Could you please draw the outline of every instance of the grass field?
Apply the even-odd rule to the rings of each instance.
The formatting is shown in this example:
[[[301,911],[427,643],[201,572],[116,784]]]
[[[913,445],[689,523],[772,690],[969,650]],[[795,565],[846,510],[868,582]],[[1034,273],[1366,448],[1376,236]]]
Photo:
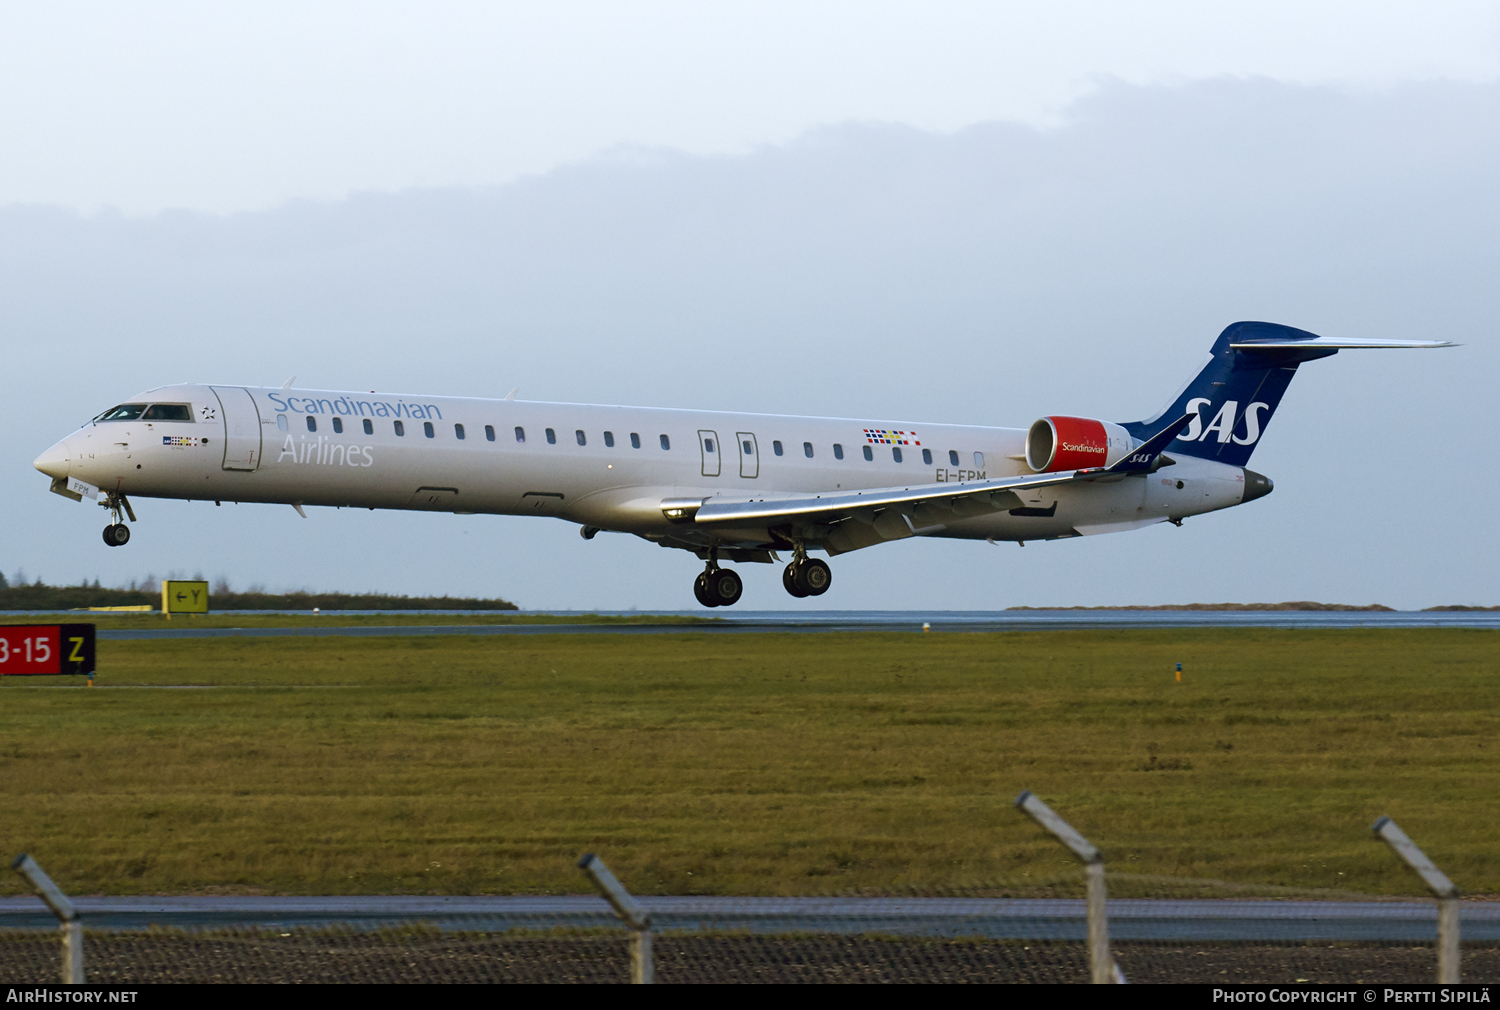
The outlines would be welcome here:
[[[1500,892],[1500,708],[1496,632],[1461,630],[1234,630],[919,635],[895,633],[165,640],[99,643],[99,688],[45,687],[19,677],[0,684],[0,846],[32,853],[73,893],[490,893],[583,891],[575,857],[594,849],[638,892],[783,894],[959,888],[1057,875],[1070,865],[1009,802],[1022,787],[1035,790],[1101,846],[1114,869],[1270,884],[1409,894],[1416,884],[1367,830],[1377,815],[1391,814],[1467,892]]]

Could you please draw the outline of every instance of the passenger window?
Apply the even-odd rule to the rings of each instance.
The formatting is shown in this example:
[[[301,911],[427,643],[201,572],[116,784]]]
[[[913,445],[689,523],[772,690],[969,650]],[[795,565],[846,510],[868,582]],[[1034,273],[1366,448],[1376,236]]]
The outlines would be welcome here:
[[[575,435],[576,441],[579,446],[586,446],[586,437],[583,430],[576,430]]]
[[[395,435],[404,437],[404,422],[400,420],[395,420],[393,423],[393,427]]]
[[[332,419],[333,432],[342,434],[343,430],[343,424],[341,418],[336,417]]]
[[[423,426],[425,436],[430,439],[435,437],[434,425],[430,421],[426,421]]]
[[[862,447],[863,456],[866,461],[873,461],[873,454],[871,446],[868,444]]]
[[[930,449],[923,449],[922,452],[923,463],[927,465],[931,465],[933,460],[932,454]]]
[[[841,444],[835,443],[833,446],[834,455],[836,460],[842,460],[844,457],[843,448]]]
[[[982,452],[975,452],[973,455],[974,464],[976,469],[983,469],[985,465],[984,460],[984,456]]]
[[[363,432],[367,435],[373,435],[373,421],[367,418],[362,421]]]
[[[638,433],[631,432],[630,437],[631,447],[637,449],[641,448],[641,441]]]
[[[950,465],[955,467],[959,466],[959,456],[957,451],[951,450],[948,452]]]
[[[773,440],[773,451],[776,456],[783,456],[783,448],[782,443],[778,440]]]
[[[745,455],[753,455],[754,451],[752,443],[749,441],[742,441],[742,448]]]
[[[192,417],[187,406],[179,404],[156,404],[147,408],[141,416],[142,420],[192,421]]]
[[[659,435],[660,446],[662,450],[670,450],[670,442],[669,437],[665,434]]]
[[[715,451],[714,443],[713,439],[705,438],[703,442],[704,448],[706,452],[711,453]]]
[[[310,432],[315,432],[317,429],[316,418],[308,414],[305,419],[306,428]]]
[[[460,423],[455,423],[454,430],[456,439],[461,440],[465,440],[465,433],[464,426]]]
[[[524,427],[520,426],[516,426],[514,430],[515,441],[519,443],[524,443],[526,439]]]
[[[289,426],[286,414],[277,414],[277,425],[278,429],[284,431],[288,430]]]
[[[814,451],[812,443],[808,442],[804,442],[803,447],[805,457],[810,458],[814,458]]]
[[[614,447],[615,442],[613,433],[609,431],[604,431],[604,438],[605,446],[610,448]]]
[[[491,425],[485,425],[485,429],[486,439],[491,442],[496,441],[495,428]]]
[[[903,462],[902,451],[900,447],[892,447],[892,454],[894,462],[899,463]]]
[[[556,437],[554,429],[550,428],[545,429],[545,434],[548,444],[556,444]]]

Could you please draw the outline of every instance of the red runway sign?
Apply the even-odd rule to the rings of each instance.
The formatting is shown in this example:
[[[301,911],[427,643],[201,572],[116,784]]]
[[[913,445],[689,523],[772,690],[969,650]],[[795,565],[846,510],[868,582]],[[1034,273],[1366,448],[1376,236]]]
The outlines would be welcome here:
[[[0,625],[0,675],[91,675],[95,668],[95,626],[91,624],[69,624],[65,625]]]

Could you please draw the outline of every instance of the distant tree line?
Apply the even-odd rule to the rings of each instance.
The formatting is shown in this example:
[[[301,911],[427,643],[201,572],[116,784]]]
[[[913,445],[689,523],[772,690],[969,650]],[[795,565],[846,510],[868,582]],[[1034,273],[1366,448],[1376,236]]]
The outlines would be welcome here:
[[[210,595],[210,609],[215,611],[238,610],[271,610],[282,611],[311,610],[457,610],[500,611],[519,610],[518,605],[503,599],[436,597],[413,597],[374,593],[359,594],[294,592],[290,593],[271,593],[259,591],[236,592],[217,588]],[[100,586],[97,581],[76,586],[48,586],[39,581],[26,585],[19,577],[13,585],[0,573],[0,610],[65,610],[104,607],[152,605],[159,608],[161,597],[159,588],[109,588]]]

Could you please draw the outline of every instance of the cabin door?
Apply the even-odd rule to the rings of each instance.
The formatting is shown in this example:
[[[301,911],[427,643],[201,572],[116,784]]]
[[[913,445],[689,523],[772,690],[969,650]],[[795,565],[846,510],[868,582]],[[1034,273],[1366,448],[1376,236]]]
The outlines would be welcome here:
[[[257,405],[248,390],[242,387],[216,387],[211,387],[220,403],[225,430],[222,470],[255,471],[261,462],[261,421]]]

